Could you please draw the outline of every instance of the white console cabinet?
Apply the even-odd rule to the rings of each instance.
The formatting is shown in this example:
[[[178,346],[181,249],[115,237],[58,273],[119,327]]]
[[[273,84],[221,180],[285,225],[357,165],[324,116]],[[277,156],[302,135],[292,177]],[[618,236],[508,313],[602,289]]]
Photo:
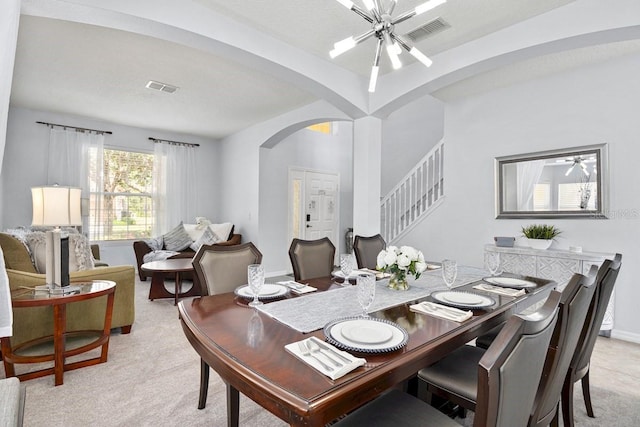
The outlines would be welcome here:
[[[564,288],[574,273],[588,274],[591,266],[595,265],[599,267],[606,259],[613,259],[614,254],[587,252],[575,252],[563,250],[539,250],[526,247],[498,247],[488,243],[485,247],[485,252],[499,252],[502,271],[548,279],[556,281],[559,291]],[[613,326],[613,304],[614,298],[612,294],[601,328],[601,333],[608,336]]]

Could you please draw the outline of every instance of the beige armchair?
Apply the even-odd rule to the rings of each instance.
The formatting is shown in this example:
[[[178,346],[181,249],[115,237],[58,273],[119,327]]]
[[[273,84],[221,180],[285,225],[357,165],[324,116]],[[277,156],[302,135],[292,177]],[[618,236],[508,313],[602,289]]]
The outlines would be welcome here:
[[[135,266],[113,266],[103,267],[69,273],[71,282],[84,282],[94,280],[110,280],[116,282],[116,287],[112,321],[112,328],[121,328],[122,333],[129,333],[135,318]],[[11,289],[22,287],[32,287],[46,283],[45,275],[37,273],[26,248],[19,240],[8,234],[0,233],[0,246],[2,250]],[[41,308],[14,309],[13,335],[11,339],[11,345],[15,346],[32,339],[53,334],[53,318],[50,306]],[[99,330],[103,328],[106,299],[101,298],[70,304],[67,310],[67,331],[90,330]]]

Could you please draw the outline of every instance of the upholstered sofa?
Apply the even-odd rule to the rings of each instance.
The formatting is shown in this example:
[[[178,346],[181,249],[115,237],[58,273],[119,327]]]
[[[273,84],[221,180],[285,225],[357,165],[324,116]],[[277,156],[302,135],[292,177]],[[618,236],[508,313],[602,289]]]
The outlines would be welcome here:
[[[142,281],[146,281],[150,276],[141,269],[141,265],[145,263],[144,256],[154,251],[149,245],[148,241],[134,241],[133,248],[135,253],[139,276]],[[231,227],[225,240],[216,242],[215,245],[226,246],[238,245],[242,243],[242,238],[241,234],[234,234],[234,229],[233,225],[226,223]],[[169,259],[174,258],[193,258],[196,252],[192,247],[188,247],[180,250],[174,255],[170,256]],[[193,241],[196,241],[202,233],[196,229],[196,224],[184,224],[185,229]],[[194,276],[190,273],[185,273],[182,279],[192,280]],[[173,279],[174,275],[169,273],[164,276],[169,279]],[[160,250],[166,250],[165,242]]]
[[[96,280],[110,280],[116,282],[116,287],[112,319],[112,328],[121,328],[122,333],[129,333],[135,318],[135,270],[133,266],[109,266],[71,272],[70,277],[71,282],[78,282]],[[10,288],[29,287],[45,284],[45,274],[38,274],[25,244],[13,236],[5,233],[0,233],[0,244],[3,254]],[[53,334],[53,319],[51,307],[41,308],[14,309],[13,335],[11,339],[12,346],[40,337]],[[86,330],[99,330],[103,328],[106,298],[100,298],[71,304],[67,308],[67,331]]]

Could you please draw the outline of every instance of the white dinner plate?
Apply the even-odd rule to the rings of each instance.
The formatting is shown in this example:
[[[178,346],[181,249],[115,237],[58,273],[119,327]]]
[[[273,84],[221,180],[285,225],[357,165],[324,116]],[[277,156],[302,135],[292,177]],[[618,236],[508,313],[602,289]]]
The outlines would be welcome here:
[[[472,292],[450,291],[438,291],[432,293],[431,298],[435,301],[447,305],[459,308],[470,309],[476,309],[489,307],[495,304],[495,300],[488,296]]]
[[[277,298],[287,294],[288,288],[284,286],[277,284],[264,284],[261,288],[257,299],[264,299]],[[254,293],[248,285],[244,285],[235,289],[235,294],[240,297],[245,298],[254,299]]]
[[[379,322],[374,322],[363,320],[355,320],[342,326],[340,333],[347,339],[360,344],[381,344],[390,340],[393,336],[393,326]]]
[[[511,288],[520,289],[536,287],[538,285],[533,282],[521,279],[508,277],[487,277],[482,279],[483,281],[499,286]]]
[[[378,353],[394,351],[405,346],[408,340],[408,333],[400,326],[392,322],[383,319],[373,318],[353,318],[338,319],[326,325],[323,330],[328,342],[344,350],[368,353]]]

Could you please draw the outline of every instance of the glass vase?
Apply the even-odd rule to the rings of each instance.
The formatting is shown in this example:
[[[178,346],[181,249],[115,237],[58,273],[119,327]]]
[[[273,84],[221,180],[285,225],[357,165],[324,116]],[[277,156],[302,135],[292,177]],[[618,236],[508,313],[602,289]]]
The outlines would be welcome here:
[[[388,288],[396,290],[409,290],[409,285],[407,279],[406,272],[398,272],[396,273],[392,273],[389,279]]]

